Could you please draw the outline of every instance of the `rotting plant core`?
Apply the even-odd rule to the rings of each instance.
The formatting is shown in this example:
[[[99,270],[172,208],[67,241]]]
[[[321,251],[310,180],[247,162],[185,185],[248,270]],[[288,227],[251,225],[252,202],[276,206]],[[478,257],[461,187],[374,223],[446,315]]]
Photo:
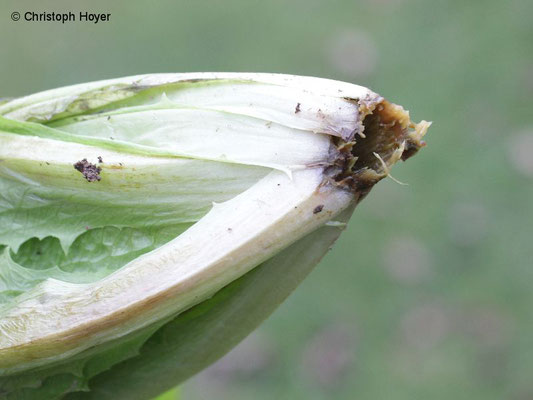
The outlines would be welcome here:
[[[388,175],[388,169],[399,160],[406,160],[426,144],[421,140],[430,125],[426,120],[416,124],[410,121],[409,113],[399,106],[382,99],[370,107],[366,104],[360,106],[360,111],[363,116],[361,133],[357,134],[353,141],[347,142],[337,138],[337,152],[331,166],[331,175],[336,183],[364,195],[371,189],[374,184]]]

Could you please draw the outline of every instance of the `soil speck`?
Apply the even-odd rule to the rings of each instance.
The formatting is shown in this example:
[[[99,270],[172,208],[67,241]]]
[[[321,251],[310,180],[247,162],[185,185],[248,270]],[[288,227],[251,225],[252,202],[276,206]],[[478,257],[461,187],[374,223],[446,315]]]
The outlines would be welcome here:
[[[74,168],[78,171],[82,173],[83,177],[89,182],[101,181],[101,176],[99,175],[102,169],[87,161],[87,159],[82,159],[84,160],[79,161],[74,164]]]

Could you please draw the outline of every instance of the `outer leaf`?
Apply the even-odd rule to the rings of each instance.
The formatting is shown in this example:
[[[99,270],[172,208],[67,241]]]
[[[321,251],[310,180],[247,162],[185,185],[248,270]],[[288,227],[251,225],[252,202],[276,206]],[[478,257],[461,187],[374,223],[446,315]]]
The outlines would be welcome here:
[[[118,271],[97,282],[84,285],[48,280],[18,299],[3,314],[0,324],[0,369],[5,375],[26,369],[60,361],[96,345],[118,338],[178,312],[183,311],[207,298],[224,286],[337,215],[360,196],[332,185],[322,186],[324,179],[322,168],[315,168],[296,172],[291,180],[280,171],[273,171],[245,192],[214,208],[203,218],[180,236],[163,246],[134,260]],[[320,205],[320,212],[313,211]]]
[[[139,356],[117,365],[89,382],[90,392],[70,395],[65,398],[69,400],[87,400],[91,399],[114,400],[144,400],[149,399],[185,380],[220,358],[250,333],[280,305],[310,272],[333,244],[342,231],[339,227],[325,226],[310,234],[217,293],[213,298],[191,309],[163,327],[144,345]],[[351,208],[338,217],[339,221],[347,221],[353,210]]]
[[[15,253],[21,244],[32,237],[42,238],[52,236],[59,238],[65,251],[78,236],[89,229],[106,226],[127,227],[139,229],[175,229],[173,238],[183,230],[178,224],[188,224],[199,220],[211,207],[213,202],[223,202],[242,192],[270,171],[263,168],[191,159],[141,156],[70,142],[61,142],[51,139],[0,132],[0,215],[2,223],[0,227],[0,244],[9,245]],[[102,180],[96,184],[89,184],[72,165],[85,157],[102,168]],[[104,163],[98,162],[100,156]]]
[[[157,331],[161,324],[148,328],[125,341],[117,348],[113,343],[105,350],[94,354],[82,355],[76,360],[37,371],[0,378],[0,392],[9,400],[41,400],[44,392],[49,400],[70,399],[149,399],[185,380],[222,356],[250,333],[282,303],[316,265],[343,231],[337,226],[323,226],[292,245],[285,250],[216,293],[213,297],[183,313]],[[346,222],[354,209],[350,208],[338,217],[338,221]],[[82,390],[91,392],[76,393]],[[109,371],[104,370],[114,365]]]
[[[0,106],[0,114],[12,119],[21,120],[33,120],[43,122],[54,121],[98,111],[113,109],[119,106],[133,106],[157,101],[160,94],[165,92],[174,101],[198,107],[228,111],[272,121],[295,128],[327,133],[351,140],[355,132],[360,130],[362,122],[357,115],[358,101],[369,104],[380,99],[378,95],[361,86],[332,80],[290,75],[258,73],[188,73],[186,74],[162,74],[142,75],[76,85],[47,91],[15,100]],[[346,98],[354,102],[345,102]]]

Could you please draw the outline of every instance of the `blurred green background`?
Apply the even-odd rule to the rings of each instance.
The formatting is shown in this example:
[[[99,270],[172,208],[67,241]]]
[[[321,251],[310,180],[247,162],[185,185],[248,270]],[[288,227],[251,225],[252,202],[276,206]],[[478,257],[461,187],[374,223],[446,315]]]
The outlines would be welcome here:
[[[276,72],[328,77],[365,85],[411,110],[413,119],[433,120],[425,149],[415,159],[394,169],[395,177],[410,184],[402,187],[391,180],[382,181],[359,207],[340,241],[308,279],[266,323],[230,354],[181,388],[182,400],[299,399],[533,399],[533,47],[533,4],[532,0],[479,1],[375,0],[343,1],[309,0],[281,1],[231,0],[127,1],[2,1],[0,5],[0,97],[15,97],[50,88],[92,80],[153,72],[233,71]],[[10,20],[11,11],[74,11],[111,12],[110,23],[34,23]]]

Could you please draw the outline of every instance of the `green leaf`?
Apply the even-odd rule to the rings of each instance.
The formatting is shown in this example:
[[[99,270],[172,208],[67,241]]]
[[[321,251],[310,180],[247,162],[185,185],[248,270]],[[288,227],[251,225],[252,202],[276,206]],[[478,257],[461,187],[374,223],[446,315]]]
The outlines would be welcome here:
[[[142,347],[140,355],[131,360],[117,365],[110,370],[89,381],[90,392],[69,395],[65,399],[72,400],[123,400],[146,400],[184,381],[221,357],[248,335],[282,303],[312,270],[325,254],[339,236],[342,231],[339,227],[324,226],[300,240],[288,248],[226,287],[210,299],[182,314],[159,330]],[[345,211],[338,219],[343,222],[348,220],[354,208],[352,208]]]
[[[24,267],[13,260],[8,249],[5,247],[0,256],[0,311],[4,306],[17,297],[35,286],[39,283],[50,277],[55,277],[59,279],[64,279],[68,274],[63,272],[56,266],[45,269],[33,269]]]
[[[47,393],[49,399],[82,400],[94,399],[111,400],[131,399],[148,400],[182,382],[222,356],[250,333],[282,303],[316,265],[338,237],[342,231],[339,227],[325,226],[302,239],[218,292],[210,299],[201,303],[176,317],[171,322],[162,322],[115,342],[111,342],[99,349],[92,349],[79,355],[72,361],[26,373],[0,378],[0,391],[7,399],[28,400],[40,400],[42,393]],[[339,221],[347,221],[353,209],[349,209],[339,216]],[[65,388],[68,384],[70,394],[66,395]]]
[[[41,240],[37,238],[29,239],[20,246],[18,252],[11,254],[13,261],[29,269],[44,270],[58,266],[64,262],[65,255],[61,247],[59,239],[54,237],[49,236]]]
[[[177,387],[168,391],[154,399],[155,400],[179,400],[180,398],[180,391],[178,387]]]
[[[140,157],[79,145],[58,144],[55,140],[44,140],[32,137],[4,134],[0,133],[0,159],[0,245],[9,245],[15,253],[22,243],[33,237],[43,239],[48,236],[57,237],[66,253],[74,240],[89,229],[110,226],[163,231],[169,236],[175,237],[189,224],[197,221],[211,208],[213,202],[223,202],[244,191],[269,171],[264,168],[177,158]],[[101,182],[89,183],[72,165],[82,158],[87,158],[100,165],[102,178]],[[103,163],[98,163],[98,156],[103,157]]]
[[[12,252],[4,254],[0,257],[0,304],[4,304],[48,278],[59,279],[63,281],[77,283],[86,283],[93,282],[111,273],[137,257],[162,245],[176,236],[191,225],[183,224],[169,229],[149,229],[119,228],[110,226],[88,230],[79,236],[65,254],[57,238],[49,236],[41,240],[37,238],[29,239],[21,245],[17,253]]]

